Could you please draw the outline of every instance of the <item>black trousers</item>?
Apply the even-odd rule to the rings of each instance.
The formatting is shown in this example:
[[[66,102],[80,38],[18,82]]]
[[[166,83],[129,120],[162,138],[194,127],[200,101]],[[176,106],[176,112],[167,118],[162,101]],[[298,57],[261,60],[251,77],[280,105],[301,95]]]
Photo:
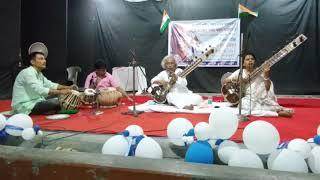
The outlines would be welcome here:
[[[35,105],[30,114],[36,115],[43,114],[47,115],[51,114],[55,114],[61,110],[60,104],[58,98],[50,98],[46,100],[38,103]]]

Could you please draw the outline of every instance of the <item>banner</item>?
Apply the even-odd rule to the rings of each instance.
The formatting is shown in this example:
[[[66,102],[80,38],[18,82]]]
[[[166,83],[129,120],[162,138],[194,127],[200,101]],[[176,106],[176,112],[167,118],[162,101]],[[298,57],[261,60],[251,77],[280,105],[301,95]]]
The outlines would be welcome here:
[[[187,66],[192,62],[192,58],[196,56],[200,57],[205,50],[209,45],[214,48],[215,51],[213,55],[209,56],[210,57],[202,62],[199,66],[202,67],[239,67],[240,31],[240,19],[236,18],[231,19],[200,20],[186,21],[173,21],[169,24],[168,47],[168,54],[173,54],[179,66]]]

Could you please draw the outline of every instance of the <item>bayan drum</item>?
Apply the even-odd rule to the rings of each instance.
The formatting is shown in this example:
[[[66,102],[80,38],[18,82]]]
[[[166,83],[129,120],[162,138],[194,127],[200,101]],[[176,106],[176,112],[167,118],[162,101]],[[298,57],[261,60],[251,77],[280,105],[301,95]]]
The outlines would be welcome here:
[[[118,106],[122,97],[122,95],[119,91],[115,90],[106,89],[104,90],[100,90],[100,92],[97,97],[97,101],[98,101],[100,107],[103,108],[110,108]]]
[[[70,94],[60,96],[59,99],[60,105],[62,110],[77,110],[80,106],[82,103],[80,96],[80,93],[78,91],[72,90],[72,93]]]

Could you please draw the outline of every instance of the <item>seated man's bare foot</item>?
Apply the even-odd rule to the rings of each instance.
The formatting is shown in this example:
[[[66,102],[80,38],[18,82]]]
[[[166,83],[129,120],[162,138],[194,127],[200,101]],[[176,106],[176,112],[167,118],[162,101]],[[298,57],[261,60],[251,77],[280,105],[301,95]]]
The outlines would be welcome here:
[[[194,109],[194,105],[187,105],[189,106],[184,106],[183,109],[192,110]]]
[[[293,111],[286,110],[282,110],[277,112],[279,116],[283,117],[287,117],[291,118],[293,115]]]

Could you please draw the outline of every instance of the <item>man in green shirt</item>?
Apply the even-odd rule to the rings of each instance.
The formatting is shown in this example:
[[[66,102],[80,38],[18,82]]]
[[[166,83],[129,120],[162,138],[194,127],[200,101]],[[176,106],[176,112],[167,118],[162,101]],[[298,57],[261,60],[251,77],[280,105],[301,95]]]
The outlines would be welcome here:
[[[67,94],[71,93],[71,90],[76,86],[66,86],[55,83],[49,80],[42,74],[42,70],[46,69],[46,64],[47,50],[45,44],[39,43],[43,47],[32,50],[32,44],[29,50],[29,54],[31,58],[30,62],[31,66],[22,70],[17,76],[13,88],[12,103],[11,105],[14,113],[35,114],[50,114],[57,113],[61,108],[58,99],[54,98],[48,99],[48,97]]]

